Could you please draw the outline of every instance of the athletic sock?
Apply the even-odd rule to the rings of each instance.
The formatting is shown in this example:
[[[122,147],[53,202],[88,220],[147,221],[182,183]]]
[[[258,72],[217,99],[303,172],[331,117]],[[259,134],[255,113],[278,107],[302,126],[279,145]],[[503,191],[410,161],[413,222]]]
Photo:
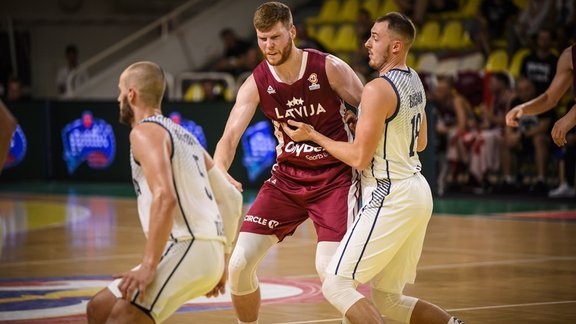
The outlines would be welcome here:
[[[453,316],[454,317],[451,317],[447,323],[448,324],[464,324],[464,322]]]
[[[238,320],[238,324],[258,324],[258,320],[250,322],[244,322],[240,320]]]

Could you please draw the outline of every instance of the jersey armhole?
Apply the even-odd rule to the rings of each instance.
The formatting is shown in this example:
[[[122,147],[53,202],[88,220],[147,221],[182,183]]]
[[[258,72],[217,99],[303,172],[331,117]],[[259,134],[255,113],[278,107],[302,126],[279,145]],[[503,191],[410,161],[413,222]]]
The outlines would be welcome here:
[[[170,138],[171,148],[170,160],[172,161],[173,160],[174,152],[175,150],[173,137],[171,132],[170,132],[166,126],[159,122],[154,120],[143,120],[142,123],[146,122],[147,123],[153,123],[158,125],[165,129],[168,134]],[[137,164],[139,165],[138,161],[135,159],[134,159]]]
[[[396,95],[397,99],[397,104],[394,112],[391,116],[387,118],[385,122],[388,123],[394,119],[397,115],[399,111],[400,107],[400,98],[398,90],[392,80],[387,77],[388,76],[382,75],[384,76],[380,76],[385,80],[388,81],[392,87]]]

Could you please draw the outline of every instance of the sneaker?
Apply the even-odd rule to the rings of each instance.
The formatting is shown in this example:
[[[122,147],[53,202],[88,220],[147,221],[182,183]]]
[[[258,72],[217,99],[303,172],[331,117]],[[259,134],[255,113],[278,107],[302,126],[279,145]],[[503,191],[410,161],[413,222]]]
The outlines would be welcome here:
[[[575,197],[576,195],[576,189],[571,187],[566,183],[562,183],[560,186],[553,190],[549,191],[548,196],[548,197],[553,198],[562,198]]]

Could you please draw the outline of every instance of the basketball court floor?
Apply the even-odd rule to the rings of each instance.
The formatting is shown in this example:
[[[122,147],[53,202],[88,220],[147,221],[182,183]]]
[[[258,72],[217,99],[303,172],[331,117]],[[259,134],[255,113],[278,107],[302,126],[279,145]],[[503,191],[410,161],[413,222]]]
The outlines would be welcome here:
[[[576,323],[576,199],[559,201],[530,197],[448,197],[435,200],[434,214],[429,225],[416,283],[406,288],[406,293],[426,299],[446,309],[467,323]],[[144,239],[138,220],[135,199],[129,186],[119,185],[46,185],[20,187],[3,183],[0,188],[0,323],[86,323],[85,306],[90,297],[110,281],[112,275],[129,269],[140,262]],[[273,249],[263,262],[258,274],[263,294],[260,323],[285,324],[308,323],[340,323],[338,312],[323,298],[314,268],[315,235],[312,224],[306,221],[295,234]],[[166,323],[236,323],[228,294],[222,298],[190,300]],[[246,206],[255,193],[245,193]],[[361,286],[361,291],[369,295],[369,288]]]

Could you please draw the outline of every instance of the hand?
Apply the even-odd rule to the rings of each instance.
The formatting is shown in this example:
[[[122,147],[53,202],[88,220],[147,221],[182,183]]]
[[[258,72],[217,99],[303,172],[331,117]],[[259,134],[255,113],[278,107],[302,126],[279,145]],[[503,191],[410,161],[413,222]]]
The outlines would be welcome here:
[[[307,141],[311,140],[312,133],[314,132],[314,128],[310,125],[292,120],[287,120],[288,125],[285,123],[280,123],[285,133],[293,140],[297,142]],[[295,127],[297,129],[293,129],[291,126]]]
[[[121,278],[121,281],[118,287],[122,294],[122,298],[126,300],[131,300],[134,294],[139,293],[139,299],[141,302],[144,300],[144,296],[146,288],[153,280],[155,276],[156,270],[154,269],[150,269],[146,267],[141,266],[136,270],[130,271],[119,274],[112,276],[116,279]]]
[[[228,265],[226,261],[226,265],[221,278],[219,282],[217,284],[212,290],[205,294],[205,296],[209,298],[212,297],[217,297],[220,295],[224,295],[225,291],[225,286],[227,281],[228,275]]]
[[[560,147],[564,146],[567,142],[566,135],[570,129],[574,127],[576,123],[576,120],[572,121],[568,114],[561,118],[555,123],[551,132],[552,138],[555,144]]]
[[[241,183],[235,180],[232,176],[227,173],[229,172],[223,171],[229,183],[231,183],[238,191],[243,192],[243,188]]]
[[[345,123],[348,125],[353,135],[354,133],[355,135],[355,128],[358,120],[356,114],[353,112],[347,109],[343,118]]]
[[[523,110],[521,107],[517,106],[512,109],[507,113],[505,117],[506,123],[507,126],[514,127],[518,127],[518,122],[519,118],[523,115]]]

